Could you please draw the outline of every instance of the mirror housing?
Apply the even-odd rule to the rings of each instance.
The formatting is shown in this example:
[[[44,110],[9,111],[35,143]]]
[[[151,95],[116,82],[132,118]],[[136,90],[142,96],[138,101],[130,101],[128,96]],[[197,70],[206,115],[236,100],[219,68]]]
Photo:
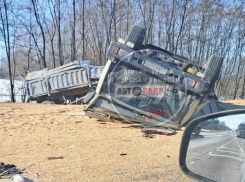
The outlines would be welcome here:
[[[212,114],[203,116],[195,119],[193,120],[187,125],[182,138],[180,149],[179,160],[179,164],[181,169],[183,173],[189,177],[198,181],[209,181],[207,182],[214,181],[214,180],[206,178],[205,176],[202,176],[193,172],[188,169],[186,162],[187,154],[189,145],[191,138],[192,135],[197,125],[205,121],[212,119],[221,117],[234,115],[245,114],[245,109],[238,109],[240,110],[225,111]]]

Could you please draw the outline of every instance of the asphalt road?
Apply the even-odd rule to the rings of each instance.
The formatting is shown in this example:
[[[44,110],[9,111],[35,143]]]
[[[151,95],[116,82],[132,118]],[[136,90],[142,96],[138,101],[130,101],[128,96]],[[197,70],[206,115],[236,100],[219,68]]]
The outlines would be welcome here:
[[[244,161],[245,163],[245,157],[244,153],[245,149],[245,139],[237,138],[235,132],[204,132],[202,131],[199,137],[193,136],[190,142],[187,155],[186,163],[189,170],[195,173],[205,177],[216,181],[225,182],[236,182],[241,181],[241,168]],[[245,176],[245,170],[244,173]]]

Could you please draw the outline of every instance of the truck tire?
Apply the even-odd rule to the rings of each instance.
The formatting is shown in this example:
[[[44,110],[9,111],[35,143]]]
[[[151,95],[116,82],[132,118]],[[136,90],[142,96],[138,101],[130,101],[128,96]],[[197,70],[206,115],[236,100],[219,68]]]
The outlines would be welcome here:
[[[204,76],[204,80],[210,82],[210,84],[217,75],[221,67],[223,62],[223,58],[219,56],[215,55],[211,55],[208,60],[208,61],[205,66]]]
[[[128,35],[125,40],[126,46],[128,42],[130,42],[134,44],[133,47],[130,47],[134,50],[136,50],[140,48],[143,44],[145,38],[146,32],[146,28],[136,25],[130,30],[130,31]]]
[[[51,101],[43,101],[42,104],[55,104],[55,102]]]

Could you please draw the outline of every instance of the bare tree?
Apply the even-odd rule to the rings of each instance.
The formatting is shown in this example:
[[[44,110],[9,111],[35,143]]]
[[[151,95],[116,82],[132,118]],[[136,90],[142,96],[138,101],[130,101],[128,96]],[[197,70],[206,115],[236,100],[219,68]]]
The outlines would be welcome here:
[[[85,0],[81,1],[83,2],[82,5],[82,15],[83,13],[82,18],[83,25],[82,28],[83,26],[82,30],[83,28],[82,33],[83,47],[82,59],[84,60],[85,58],[85,14],[84,16],[85,12]]]
[[[56,23],[55,18],[56,11],[55,6],[52,0],[49,0],[48,4],[49,8],[49,10],[51,17],[51,23],[53,24],[49,25],[48,25],[46,20],[43,22],[45,23],[47,32],[50,39],[51,49],[52,54],[53,66],[55,69],[56,65],[55,51],[54,44],[54,40],[56,33],[57,27]]]
[[[56,20],[58,31],[58,43],[59,59],[60,65],[63,65],[64,63],[63,56],[61,37],[62,36],[61,33],[61,4],[60,0],[58,0],[56,1],[57,5],[57,14],[55,14],[56,18]]]
[[[48,67],[46,65],[46,43],[44,29],[43,25],[41,21],[40,15],[39,14],[37,4],[38,6],[38,1],[36,0],[31,0],[31,1],[33,8],[36,21],[41,31],[42,37],[42,42],[43,50],[41,55],[40,53],[40,55],[42,59],[44,68]]]
[[[0,6],[0,13],[2,27],[0,27],[1,32],[3,36],[5,48],[6,53],[7,57],[8,64],[9,76],[10,85],[11,91],[10,89],[11,95],[11,102],[15,102],[14,91],[13,77],[11,69],[11,54],[10,37],[10,31],[9,18],[8,3],[7,4],[6,0],[3,0],[3,6],[4,7]]]
[[[71,49],[71,61],[77,60],[76,59],[76,38],[75,34],[76,20],[76,4],[75,0],[73,0],[72,6],[73,8],[73,15],[72,30],[72,34]]]

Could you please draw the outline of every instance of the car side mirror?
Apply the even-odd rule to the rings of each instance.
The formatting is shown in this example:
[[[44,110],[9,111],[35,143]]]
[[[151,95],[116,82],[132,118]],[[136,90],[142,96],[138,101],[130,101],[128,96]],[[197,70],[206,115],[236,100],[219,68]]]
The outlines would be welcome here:
[[[245,182],[245,109],[237,110],[221,112],[204,116],[193,120],[188,124],[183,135],[180,151],[179,161],[180,167],[186,175],[198,181],[211,181],[226,182],[239,181]]]

